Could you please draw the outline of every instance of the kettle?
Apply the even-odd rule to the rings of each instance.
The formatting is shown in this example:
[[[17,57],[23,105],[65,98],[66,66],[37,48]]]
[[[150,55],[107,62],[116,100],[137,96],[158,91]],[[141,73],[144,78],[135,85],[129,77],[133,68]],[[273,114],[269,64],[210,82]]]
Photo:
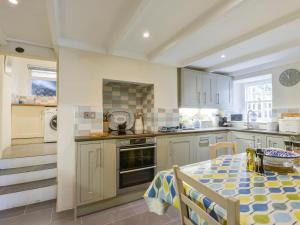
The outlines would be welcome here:
[[[118,124],[118,134],[126,134],[126,132],[127,122],[125,121],[124,123]]]

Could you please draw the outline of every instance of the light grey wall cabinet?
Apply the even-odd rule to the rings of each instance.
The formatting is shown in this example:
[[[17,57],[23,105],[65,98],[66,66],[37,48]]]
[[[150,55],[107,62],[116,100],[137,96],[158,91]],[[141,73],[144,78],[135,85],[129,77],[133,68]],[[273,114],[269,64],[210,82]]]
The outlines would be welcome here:
[[[215,108],[226,109],[232,106],[232,78],[227,76],[210,73],[194,70],[184,68],[179,70],[179,106],[183,108],[209,108],[207,107]]]
[[[216,108],[226,109],[230,108],[232,105],[232,78],[227,76],[218,75],[214,75],[215,78],[213,88],[214,86],[214,93],[213,91],[214,96],[214,100],[213,104],[219,106]]]
[[[184,69],[180,70],[180,75],[179,79],[181,84],[180,88],[181,92],[180,91],[179,98],[181,103],[181,107],[184,108],[197,108],[201,106],[203,100],[201,90],[202,92],[202,85],[201,83],[202,81],[198,71],[187,69]]]
[[[106,141],[83,142],[77,144],[76,158],[76,206],[94,202],[113,197],[116,195],[116,147],[114,141],[110,140]]]

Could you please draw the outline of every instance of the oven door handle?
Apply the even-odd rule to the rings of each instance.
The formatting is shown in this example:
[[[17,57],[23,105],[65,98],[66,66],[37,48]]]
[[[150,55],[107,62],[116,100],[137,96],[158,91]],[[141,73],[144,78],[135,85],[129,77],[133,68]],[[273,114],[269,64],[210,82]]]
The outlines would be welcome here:
[[[153,145],[149,146],[140,147],[132,148],[124,148],[123,150],[121,147],[119,151],[122,152],[134,150],[147,149],[152,148],[156,148],[156,145]]]
[[[133,172],[143,171],[144,170],[156,168],[156,166],[151,166],[147,167],[136,169],[124,171],[120,171],[120,174],[125,174]]]

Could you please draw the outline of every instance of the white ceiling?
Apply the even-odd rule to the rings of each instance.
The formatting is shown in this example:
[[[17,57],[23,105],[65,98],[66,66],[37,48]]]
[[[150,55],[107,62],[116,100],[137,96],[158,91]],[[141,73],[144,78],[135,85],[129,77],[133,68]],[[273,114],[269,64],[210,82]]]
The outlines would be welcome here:
[[[13,6],[6,0],[0,0],[0,44],[5,45],[6,41],[15,41],[34,44],[39,46],[52,47],[62,46],[102,53],[122,56],[182,67],[183,66],[191,66],[213,71],[227,73],[233,75],[240,75],[271,66],[278,66],[293,61],[299,61],[300,39],[300,0],[171,0],[80,0],[19,0],[18,6]],[[146,39],[142,38],[145,31],[150,32],[150,37]],[[222,54],[226,54],[226,58],[220,58]]]

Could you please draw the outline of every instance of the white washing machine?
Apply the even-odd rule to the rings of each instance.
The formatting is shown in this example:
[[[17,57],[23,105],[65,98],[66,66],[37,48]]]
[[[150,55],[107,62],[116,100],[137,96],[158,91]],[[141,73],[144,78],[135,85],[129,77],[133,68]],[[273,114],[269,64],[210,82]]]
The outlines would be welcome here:
[[[57,108],[50,107],[46,107],[44,111],[44,118],[45,122],[44,127],[44,142],[57,142]]]

